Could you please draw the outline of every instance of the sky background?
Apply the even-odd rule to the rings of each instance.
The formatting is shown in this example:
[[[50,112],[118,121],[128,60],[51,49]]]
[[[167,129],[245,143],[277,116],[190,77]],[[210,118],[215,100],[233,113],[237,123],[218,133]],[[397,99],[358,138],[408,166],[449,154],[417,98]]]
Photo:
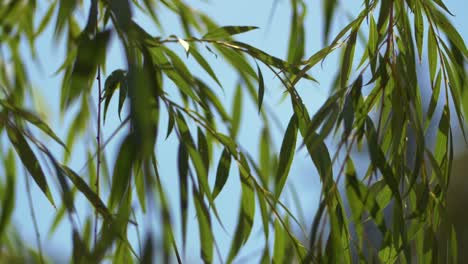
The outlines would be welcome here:
[[[258,26],[260,29],[240,35],[237,39],[250,44],[280,58],[286,58],[289,33],[291,11],[289,2],[285,0],[278,1],[270,24],[268,19],[271,12],[273,0],[239,0],[237,1],[189,1],[192,6],[206,13],[220,25],[241,25]],[[60,116],[59,106],[62,75],[53,75],[60,66],[66,53],[63,41],[54,41],[52,26],[36,41],[39,65],[31,59],[29,49],[24,44],[22,50],[35,92],[36,103],[40,112],[47,116],[48,122],[62,139],[66,138],[71,120],[79,109],[77,105],[68,115]],[[31,185],[34,205],[43,247],[49,253],[68,257],[71,249],[71,230],[66,218],[52,237],[48,238],[48,231],[56,211],[33,183]],[[303,150],[297,152],[291,170],[286,190],[293,186],[299,194],[306,221],[310,222],[318,205],[320,185],[316,171]],[[233,165],[228,182],[216,201],[226,232],[213,220],[213,226],[216,239],[225,260],[237,221],[240,190],[237,171]],[[178,142],[175,136],[170,136],[166,141],[160,137],[156,148],[161,177],[171,205],[177,241],[181,245],[178,208],[177,153]],[[315,112],[326,98],[331,81],[338,67],[336,56],[330,56],[321,67],[315,67],[310,73],[321,83],[301,82],[297,88],[311,115]],[[286,125],[293,113],[288,100],[281,100],[284,90],[280,84],[266,68],[262,68],[266,84],[264,103],[278,114],[282,129],[275,129],[274,150],[278,152]],[[258,138],[261,128],[255,104],[244,92],[244,109],[238,142],[256,157],[258,146]],[[306,24],[306,58],[322,48],[322,1],[307,1],[308,6]],[[19,177],[17,185],[17,198],[13,221],[25,240],[35,246],[35,234],[29,211],[29,207],[24,187],[24,177]],[[235,72],[220,59],[217,59],[208,52],[202,52],[213,66],[226,92],[218,93],[229,112],[237,77]],[[158,14],[165,30],[161,33],[149,19],[137,12],[133,18],[151,34],[166,37],[172,34],[183,36],[177,17],[163,8]],[[189,210],[189,229],[186,259],[193,263],[201,262],[199,257],[198,228],[194,209],[192,204]],[[256,218],[251,237],[238,258],[256,256],[253,260],[257,260],[264,244],[257,207]],[[444,1],[455,16],[451,19],[464,40],[468,35],[468,27],[465,15],[468,5],[467,1],[455,0]],[[86,161],[86,146],[95,141],[94,135],[88,135],[76,144],[69,166],[83,175],[87,169],[81,170]],[[107,66],[103,80],[115,69],[125,68],[126,63],[120,46],[114,40],[108,48]],[[344,3],[338,8],[339,15],[333,25],[332,36],[349,21],[346,12],[354,16],[361,8],[361,1],[340,1]],[[102,128],[105,140],[121,122],[115,114],[117,107],[117,100],[112,100],[106,122]],[[122,138],[116,137],[106,150],[108,165],[112,171],[116,151]],[[183,60],[188,64],[194,75],[200,76],[215,88],[214,84],[192,58]],[[156,221],[142,217],[138,211],[141,233],[146,229],[152,229],[156,234],[160,231]],[[77,200],[77,211],[84,210],[79,216],[82,225],[87,214],[91,213],[89,204],[81,198]],[[216,149],[209,179],[214,183],[214,174],[220,151]],[[290,195],[286,192],[281,199],[296,212]],[[51,142],[50,147],[53,153],[63,153],[59,146]],[[88,9],[84,8],[80,16],[82,24],[86,23]],[[177,44],[170,44],[178,54],[183,54],[183,49]],[[160,131],[165,131],[166,116],[162,115]],[[330,151],[333,152],[333,141],[327,141]],[[48,176],[49,183],[56,186],[54,181]],[[167,83],[166,90],[170,90],[172,84]],[[58,201],[58,193],[54,193],[54,198]],[[44,14],[44,3],[40,7]]]

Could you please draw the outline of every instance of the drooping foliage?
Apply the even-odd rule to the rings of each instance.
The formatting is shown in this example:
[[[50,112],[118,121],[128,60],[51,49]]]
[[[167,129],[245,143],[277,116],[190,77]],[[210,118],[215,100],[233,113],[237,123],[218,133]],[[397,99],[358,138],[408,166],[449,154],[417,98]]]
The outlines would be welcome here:
[[[306,54],[307,13],[313,4],[300,0],[290,0],[291,20],[286,58],[268,53],[249,43],[237,41],[238,33],[256,34],[257,26],[219,25],[189,1],[117,0],[57,0],[41,2],[27,1],[3,1],[0,5],[0,87],[0,120],[2,172],[0,187],[0,259],[27,259],[47,263],[39,235],[36,250],[23,245],[12,220],[16,196],[32,194],[19,189],[17,176],[25,174],[50,202],[55,219],[50,228],[52,234],[62,221],[69,221],[73,263],[98,263],[108,258],[118,263],[184,262],[189,221],[195,221],[199,232],[200,259],[207,263],[235,261],[247,242],[255,236],[254,224],[261,223],[264,248],[254,256],[262,262],[339,263],[363,262],[408,263],[455,262],[458,248],[452,226],[445,220],[447,192],[454,153],[455,130],[464,128],[467,49],[463,38],[450,21],[451,13],[442,0],[359,0],[360,12],[350,17],[346,25],[335,32],[333,23],[340,14],[340,1],[323,1],[323,48],[312,54]],[[24,52],[37,53],[36,41],[41,35],[66,47],[66,56],[57,72],[62,78],[62,87],[48,87],[60,95],[60,116],[72,116],[66,138],[60,138],[33,106],[35,92],[28,74],[34,66],[23,63]],[[320,197],[315,214],[307,220],[301,219],[283,200],[293,161],[304,154],[316,169],[320,185]],[[297,89],[298,84],[318,86],[312,71],[328,58],[337,55],[339,62],[328,99],[312,114]],[[267,104],[265,70],[272,73],[291,105],[290,116],[276,153],[273,146],[275,114]],[[218,236],[213,226],[225,226],[221,211],[233,209],[221,207],[215,198],[229,188],[232,181],[239,182],[240,194],[232,200],[239,204],[237,223],[231,231],[231,243],[228,252],[217,251]],[[260,116],[259,154],[241,146],[239,131],[248,114]],[[157,148],[169,137],[175,138],[176,163],[172,164],[174,174],[161,173]],[[214,58],[230,65],[239,80],[234,88],[228,87],[212,62]],[[179,19],[183,34],[176,36],[162,26],[160,14],[169,11]],[[128,234],[131,229],[140,227],[146,215],[156,215],[157,232],[148,231],[138,235],[137,241]],[[120,45],[126,64],[120,69],[109,63],[109,47],[113,43]],[[80,145],[86,149],[84,168],[70,166],[70,160]],[[79,220],[76,204],[78,194],[85,198],[89,212]],[[170,201],[167,195],[175,191],[163,183],[169,180],[178,182],[178,201]],[[136,13],[149,17],[152,27],[165,34],[152,34],[147,24],[137,23]],[[257,114],[245,112],[246,97],[255,102]],[[220,94],[233,90],[230,110]],[[43,135],[61,145],[60,151],[51,150]],[[102,133],[111,120],[119,120],[115,130]],[[355,156],[362,153],[371,161],[357,164]],[[196,63],[200,77],[187,64],[189,59]],[[368,238],[371,226],[379,239]],[[430,90],[422,86],[423,78],[429,79]],[[96,139],[91,144],[85,143],[83,135]],[[109,153],[107,146],[116,145],[115,153]],[[36,222],[32,203],[31,221]],[[195,217],[189,214],[189,208],[195,208]],[[44,34],[51,27],[54,35]],[[450,235],[440,237],[442,230]]]

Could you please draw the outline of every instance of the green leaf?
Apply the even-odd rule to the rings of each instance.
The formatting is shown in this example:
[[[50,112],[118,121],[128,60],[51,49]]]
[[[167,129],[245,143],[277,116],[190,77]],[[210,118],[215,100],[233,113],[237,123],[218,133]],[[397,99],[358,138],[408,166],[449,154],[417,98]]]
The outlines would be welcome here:
[[[187,227],[188,200],[188,171],[189,167],[188,154],[184,145],[180,142],[178,152],[178,163],[179,185],[179,189],[181,217],[182,230],[182,234],[183,248],[185,248],[186,241]]]
[[[287,248],[287,234],[286,232],[279,221],[279,220],[275,219],[274,223],[275,233],[274,248],[272,260],[273,260],[273,263],[283,263],[288,262],[285,260]]]
[[[352,64],[354,57],[354,52],[356,44],[357,32],[358,34],[357,30],[353,30],[347,43],[346,46],[345,52],[343,56],[343,61],[341,69],[341,87],[343,90],[346,86],[350,73],[352,69]]]
[[[291,118],[285,133],[281,147],[279,158],[279,163],[276,178],[275,192],[275,196],[277,199],[280,195],[284,186],[289,173],[290,168],[294,157],[297,137],[298,127],[298,123],[296,115],[293,115]]]
[[[468,51],[465,45],[465,44],[464,40],[456,29],[450,21],[439,11],[435,9],[430,10],[432,11],[433,17],[437,25],[438,26],[443,30],[445,34],[451,41],[462,53],[466,60],[467,58],[468,60]]]
[[[224,149],[220,157],[220,158],[217,169],[215,184],[212,194],[214,199],[216,198],[223,188],[228,178],[230,169],[231,161],[231,155],[228,149],[224,147]]]
[[[42,169],[35,155],[31,149],[29,145],[18,128],[14,126],[9,124],[7,127],[7,132],[8,136],[16,151],[20,159],[25,167],[36,183],[54,207],[55,209],[55,204],[45,177]]]
[[[69,86],[65,86],[65,89],[62,90],[63,96],[62,95],[61,109],[66,109],[83,93],[88,93],[95,78],[97,67],[104,62],[106,52],[106,48],[110,38],[110,31],[104,31],[97,34],[95,38],[91,39],[86,33],[81,35],[78,46],[78,49],[71,76]]]
[[[337,5],[337,1],[335,0],[325,0],[323,1],[324,13],[324,23],[323,34],[324,44],[326,44],[328,40],[332,23],[333,18]]]
[[[428,49],[427,47],[428,55],[428,59],[430,78],[431,82],[433,83],[437,67],[438,57],[438,50],[436,37],[432,29],[432,27],[429,27],[428,34],[427,39],[428,37]]]
[[[194,48],[193,48],[189,50],[191,51],[190,52],[197,62],[210,76],[221,88],[222,86],[216,75],[214,71],[210,65],[198,51]]]
[[[6,178],[6,182],[2,189],[3,193],[2,192],[3,199],[1,203],[0,229],[0,237],[3,238],[3,234],[8,226],[13,212],[15,207],[15,197],[16,177],[16,173],[15,160],[14,155],[11,149],[10,149],[4,161],[5,167]]]
[[[414,9],[414,29],[416,42],[420,61],[422,60],[423,43],[424,31],[424,23],[422,13],[422,7],[417,3],[420,3],[416,1],[415,3],[416,5]]]
[[[258,87],[258,110],[260,113],[263,100],[265,87],[262,73],[257,63],[258,77],[258,82],[259,86]]]
[[[109,200],[109,206],[111,210],[115,208],[122,200],[130,185],[130,181],[132,172],[132,165],[135,158],[135,149],[133,145],[134,143],[132,140],[132,135],[130,135],[125,138],[120,147],[116,160],[113,173],[112,180],[111,190]]]
[[[126,71],[120,69],[113,71],[108,77],[105,82],[103,99],[105,99],[104,106],[103,122],[105,122],[108,107],[113,95],[113,94],[119,86],[121,90],[119,98],[119,109],[118,114],[119,112],[119,118],[120,116],[121,109],[123,105],[123,101],[125,100],[126,92],[126,81]],[[124,96],[121,95],[124,94]]]
[[[234,35],[250,31],[258,28],[259,27],[251,26],[224,26],[219,28],[218,28],[209,32],[203,36],[203,39],[224,39]]]
[[[210,217],[209,214],[208,209],[203,200],[203,197],[200,192],[197,191],[195,187],[193,187],[193,198],[197,215],[198,224],[199,228],[199,234],[201,249],[201,256],[205,263],[212,263],[213,255],[214,238],[213,236]]]
[[[201,129],[198,127],[197,131],[198,139],[198,151],[203,161],[204,166],[208,175],[209,172],[210,162],[210,156],[207,139],[206,138]]]
[[[28,111],[12,105],[6,101],[2,100],[0,100],[0,104],[14,113],[27,121],[35,126],[41,130],[49,136],[66,149],[66,146],[61,140],[45,122],[41,120],[38,116],[33,113]]]
[[[241,123],[242,111],[242,96],[243,98],[242,88],[240,84],[238,84],[236,88],[236,90],[235,94],[233,98],[232,109],[232,113],[231,134],[232,139],[236,139],[238,134]]]
[[[249,177],[250,174],[249,167],[243,167],[248,165],[242,155],[239,170],[240,177],[242,190],[241,197],[241,203],[237,226],[228,256],[227,262],[230,263],[234,260],[240,249],[244,245],[248,239],[250,235],[253,224],[254,219],[255,207],[255,195],[253,187]]]
[[[109,210],[100,198],[78,174],[68,167],[62,165],[61,168],[65,173],[65,174],[71,181],[74,185],[87,199],[93,206],[105,219],[111,219],[111,214]]]

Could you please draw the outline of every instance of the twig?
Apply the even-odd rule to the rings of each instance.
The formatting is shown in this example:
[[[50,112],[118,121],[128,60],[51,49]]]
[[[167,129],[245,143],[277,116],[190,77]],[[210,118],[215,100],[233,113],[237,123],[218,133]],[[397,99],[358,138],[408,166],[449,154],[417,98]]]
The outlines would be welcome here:
[[[96,174],[96,180],[95,185],[98,198],[100,194],[100,174],[101,152],[101,128],[100,124],[101,120],[101,96],[102,92],[101,79],[101,72],[100,65],[98,65],[97,70],[97,75],[98,89],[97,122],[97,134],[96,138],[97,144],[97,156],[96,161],[97,159]],[[94,242],[96,246],[97,238],[98,215],[98,210],[96,208],[95,212],[94,235]],[[98,30],[98,14],[96,11],[96,16],[95,35]],[[95,0],[92,4],[98,4]]]

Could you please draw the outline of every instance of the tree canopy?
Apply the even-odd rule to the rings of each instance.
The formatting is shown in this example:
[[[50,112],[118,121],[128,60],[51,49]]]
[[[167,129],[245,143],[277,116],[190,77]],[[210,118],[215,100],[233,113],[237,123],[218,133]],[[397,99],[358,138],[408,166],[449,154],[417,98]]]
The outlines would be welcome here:
[[[447,217],[447,198],[457,133],[460,129],[466,145],[465,116],[468,112],[466,63],[468,52],[463,38],[451,21],[452,13],[442,0],[374,0],[354,1],[360,12],[348,15],[337,0],[321,1],[322,48],[309,54],[306,21],[310,11],[317,3],[295,0],[287,2],[290,13],[288,38],[278,40],[287,43],[287,55],[271,54],[246,41],[241,41],[242,34],[260,34],[256,25],[220,25],[196,6],[201,3],[178,0],[55,0],[43,1],[3,1],[0,5],[0,147],[0,260],[48,263],[52,258],[42,248],[46,228],[37,224],[38,213],[54,214],[48,233],[54,233],[62,222],[68,222],[72,263],[98,263],[108,260],[117,263],[191,262],[186,256],[189,222],[195,221],[198,232],[199,259],[206,263],[233,263],[242,252],[252,252],[253,261],[264,263],[352,263],[359,262],[406,263],[457,262],[457,233]],[[46,36],[51,46],[61,46],[66,52],[58,69],[47,69],[47,74],[55,73],[62,79],[60,87],[46,87],[59,95],[60,121],[70,124],[65,136],[53,128],[35,100],[40,90],[31,81],[31,70],[49,62],[38,59],[37,40]],[[301,204],[294,189],[286,189],[293,161],[305,156],[316,171],[316,178],[306,176],[302,184],[321,189],[316,212],[308,218],[301,217]],[[328,59],[337,61],[332,83],[326,100],[314,112],[298,87],[321,87],[314,72]],[[12,219],[17,196],[27,196],[30,201],[30,222],[35,226],[37,242],[25,242]],[[277,93],[289,108],[287,124],[282,124],[266,93]],[[257,146],[245,145],[239,138],[241,126],[260,127]],[[239,196],[231,198],[235,207],[220,206],[217,197],[233,186],[232,181],[239,185]],[[181,34],[170,32],[162,20],[161,12],[169,12],[178,19]],[[225,228],[222,211],[238,210],[236,226]],[[112,45],[119,47],[124,60],[124,66],[114,65],[109,51]],[[161,171],[161,155],[174,155],[173,172]],[[51,206],[38,212],[33,200],[37,194],[47,198]],[[237,80],[235,84],[228,83],[218,67],[230,67]],[[255,249],[246,249],[245,244],[256,237],[254,225],[260,226],[261,238]],[[168,138],[173,140],[174,153],[161,153],[158,149]],[[230,247],[226,252],[219,250],[218,243],[229,233]],[[293,210],[283,194],[289,190],[295,198]],[[71,166],[76,155],[85,161],[83,167]],[[337,17],[344,18],[347,24],[335,31]],[[279,1],[272,1],[270,22],[275,20],[275,8]],[[258,116],[258,124],[248,124],[250,115]],[[31,56],[37,65],[25,63],[25,56]],[[216,234],[213,226],[220,226],[226,234]],[[277,151],[274,143],[281,133]],[[169,199],[176,192],[177,200]],[[32,187],[41,191],[33,194]]]

